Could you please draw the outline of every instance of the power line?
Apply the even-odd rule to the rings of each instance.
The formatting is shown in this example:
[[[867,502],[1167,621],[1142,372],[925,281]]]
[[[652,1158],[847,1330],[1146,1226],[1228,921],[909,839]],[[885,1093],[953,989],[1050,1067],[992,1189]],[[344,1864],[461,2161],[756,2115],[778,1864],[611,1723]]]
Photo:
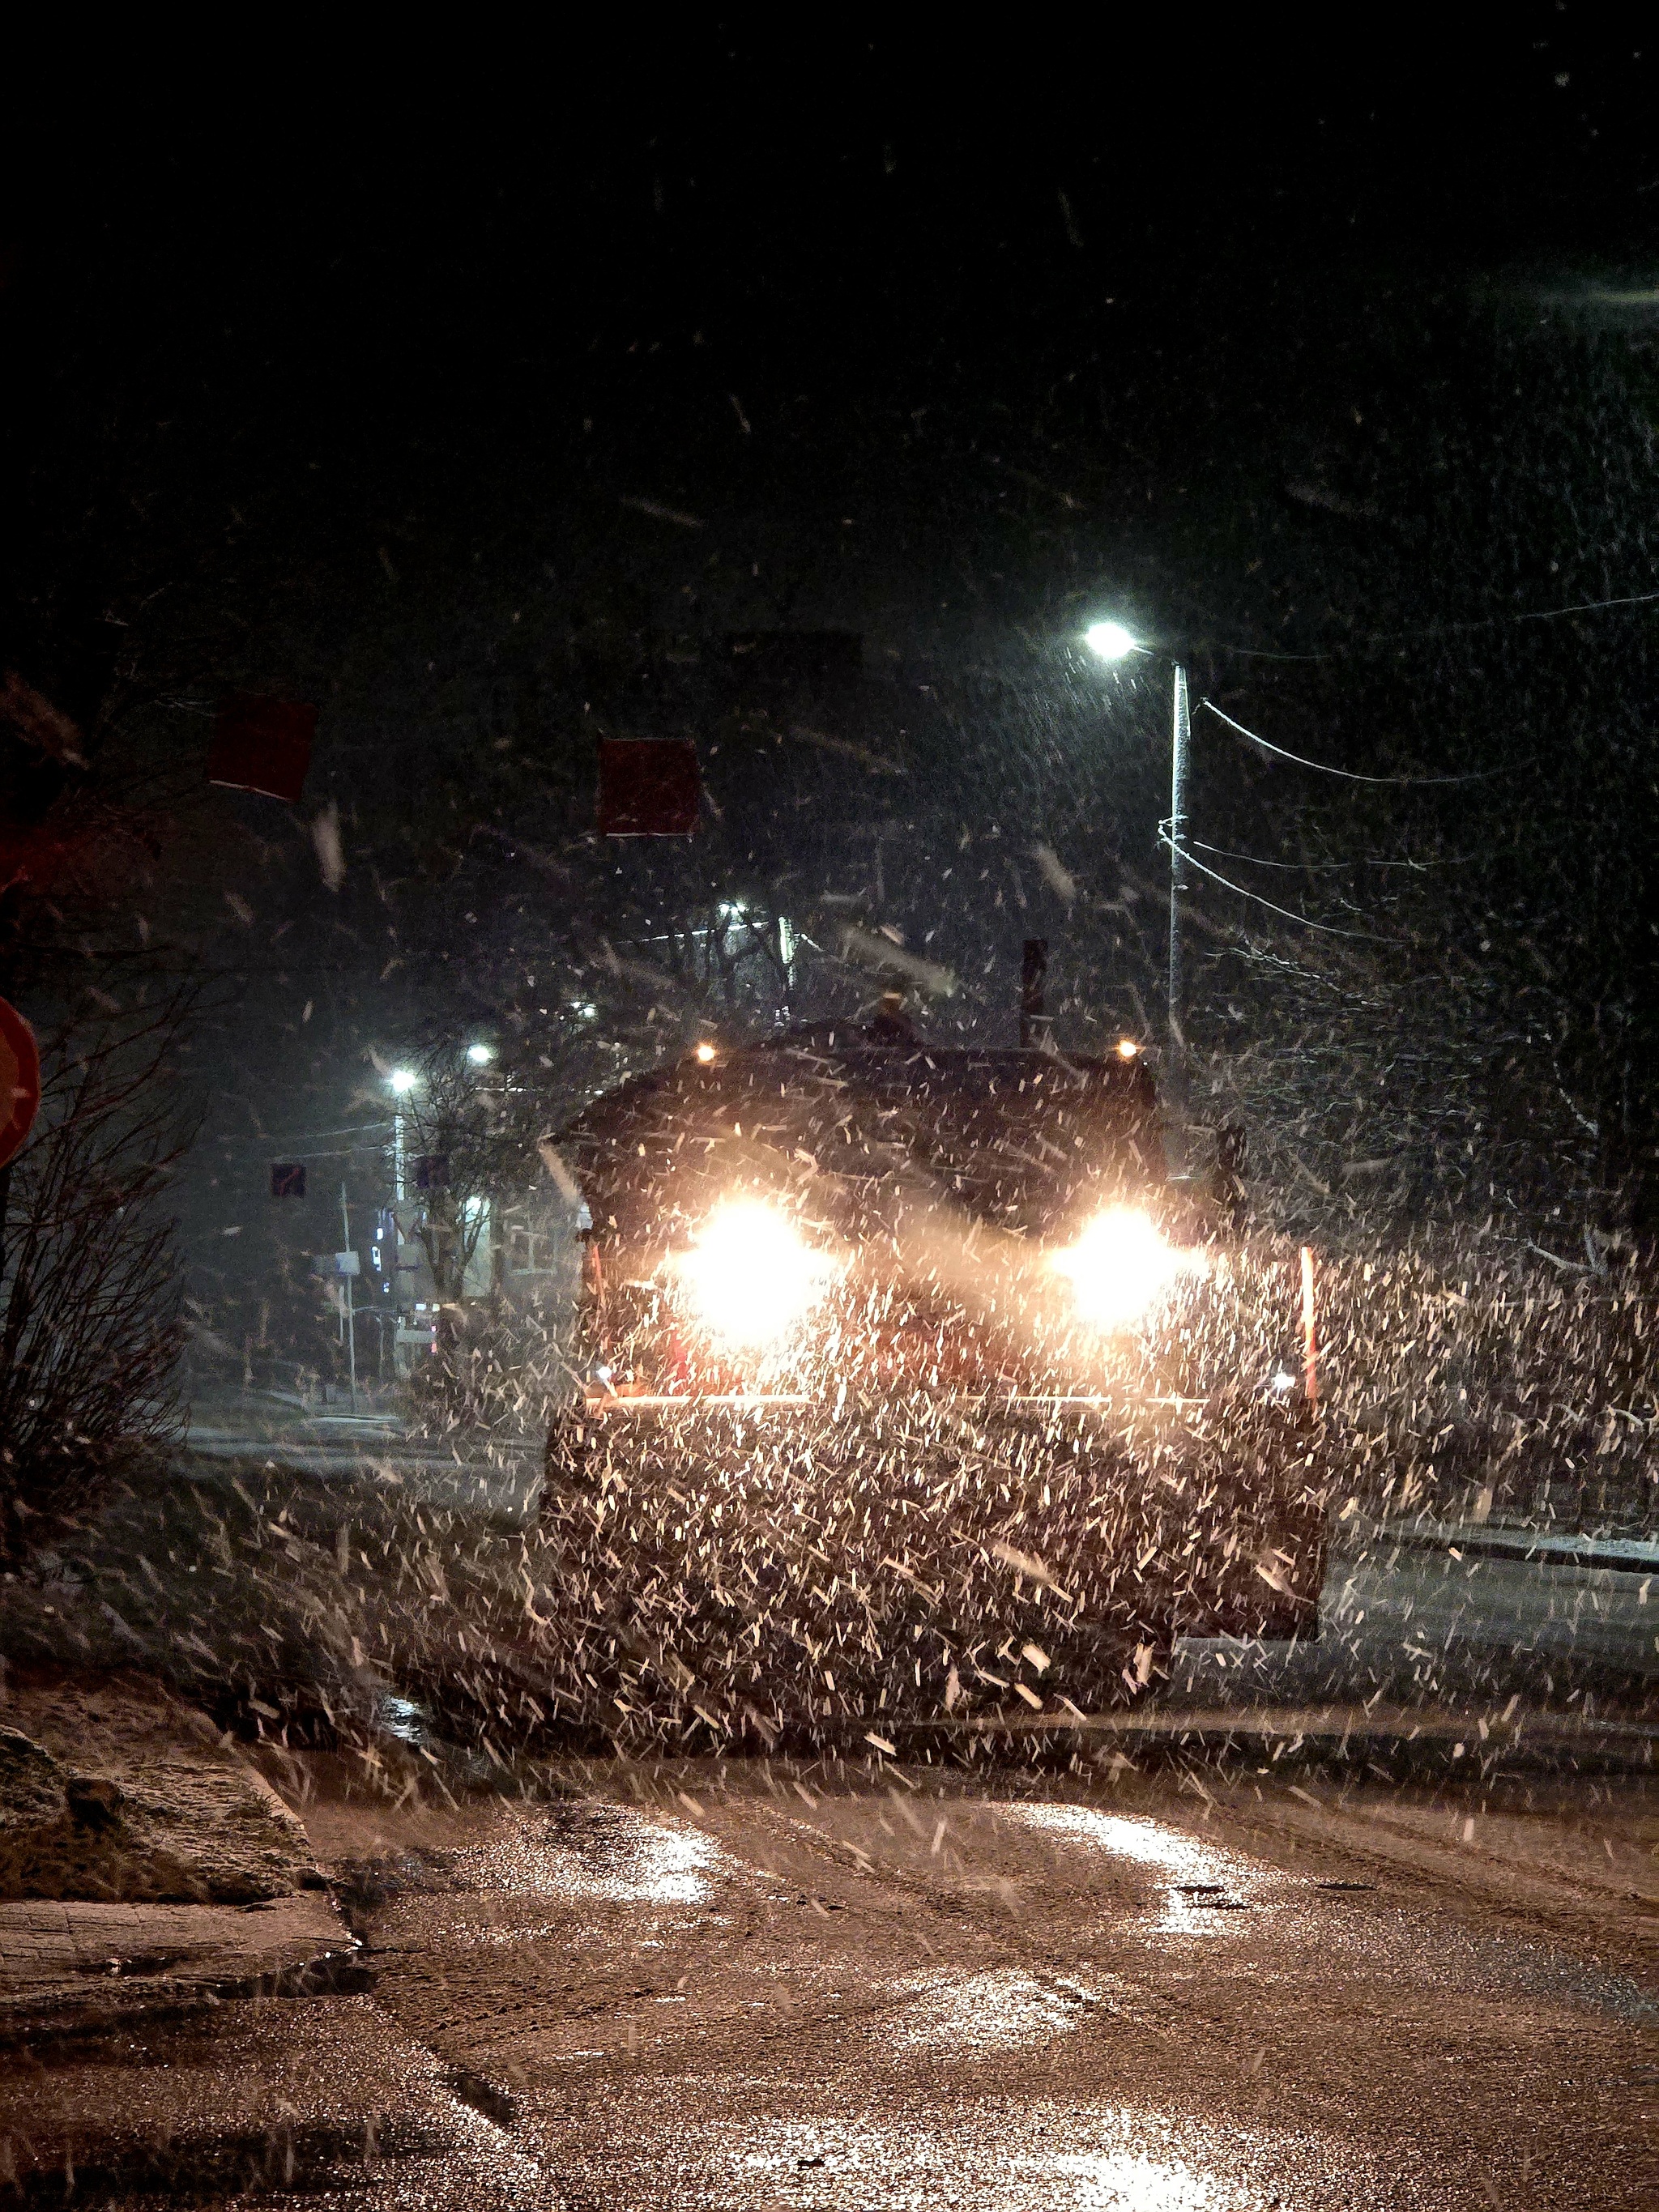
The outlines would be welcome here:
[[[1237,885],[1195,858],[1186,843],[1177,847],[1169,834],[1168,823],[1160,825],[1159,842],[1206,876],[1246,901],[1258,904],[1282,918],[1310,929],[1352,940],[1398,947],[1400,940],[1328,925],[1280,906],[1243,886]]]
[[[1219,848],[1198,840],[1187,841],[1197,850],[1260,866],[1295,872],[1342,870],[1353,867],[1402,868],[1419,872],[1433,866],[1467,864],[1481,856],[1475,854],[1453,855],[1422,860],[1363,854],[1352,859],[1289,862]]]
[[[1493,617],[1426,626],[1419,629],[1390,633],[1369,634],[1363,641],[1368,643],[1389,643],[1423,637],[1458,635],[1520,623],[1553,620],[1579,615],[1659,604],[1659,590],[1544,609],[1512,611]]]
[[[1364,633],[1334,647],[1302,652],[1249,647],[1229,642],[1217,648],[1237,657],[1285,662],[1322,662],[1341,658],[1345,653],[1425,639],[1467,635],[1524,623],[1545,622],[1584,615],[1659,605],[1659,590],[1540,609],[1511,610],[1497,615],[1394,631]]]
[[[1264,751],[1297,765],[1339,778],[1371,785],[1401,786],[1437,786],[1460,785],[1500,776],[1510,771],[1504,770],[1477,771],[1458,775],[1417,776],[1376,775],[1346,770],[1291,753],[1248,730],[1206,697],[1200,702],[1234,732]]]
[[[289,1136],[273,1138],[260,1133],[224,1133],[207,1141],[219,1144],[279,1145],[293,1149],[312,1140],[345,1135],[366,1134],[371,1132],[392,1129],[395,1126],[393,1120],[367,1124],[350,1125],[320,1132],[296,1133]]]

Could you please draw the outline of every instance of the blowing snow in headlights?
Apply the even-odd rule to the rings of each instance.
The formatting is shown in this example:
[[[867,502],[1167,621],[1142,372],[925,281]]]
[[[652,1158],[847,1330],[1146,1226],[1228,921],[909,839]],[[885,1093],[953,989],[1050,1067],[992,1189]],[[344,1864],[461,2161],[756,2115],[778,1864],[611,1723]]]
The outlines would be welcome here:
[[[773,1207],[757,1201],[733,1201],[720,1207],[708,1220],[693,1248],[678,1261],[676,1273],[696,1319],[710,1334],[734,1346],[753,1348],[774,1345],[787,1337],[823,1296],[836,1272],[834,1261],[808,1247],[789,1221]]]
[[[1078,1317],[1101,1330],[1122,1330],[1139,1322],[1178,1278],[1207,1271],[1203,1255],[1172,1247],[1149,1216],[1139,1210],[1118,1207],[1097,1216],[1085,1227],[1075,1245],[1053,1255],[1052,1267],[1071,1281]]]

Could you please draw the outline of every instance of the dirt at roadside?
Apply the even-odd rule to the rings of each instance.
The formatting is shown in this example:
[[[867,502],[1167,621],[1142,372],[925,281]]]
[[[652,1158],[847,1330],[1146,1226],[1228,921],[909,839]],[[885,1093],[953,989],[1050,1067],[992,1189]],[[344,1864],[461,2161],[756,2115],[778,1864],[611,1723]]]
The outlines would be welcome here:
[[[248,1905],[322,1885],[304,1828],[273,1790],[199,1711],[186,1705],[151,1676],[43,1666],[0,1670],[0,1899]]]

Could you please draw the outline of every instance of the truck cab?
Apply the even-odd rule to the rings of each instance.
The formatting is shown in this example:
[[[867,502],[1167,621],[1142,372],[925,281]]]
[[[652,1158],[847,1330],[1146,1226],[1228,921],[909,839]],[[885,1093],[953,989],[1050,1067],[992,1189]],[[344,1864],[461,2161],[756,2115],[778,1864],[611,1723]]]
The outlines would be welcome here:
[[[744,1588],[769,1645],[781,1589],[798,1596],[811,1550],[834,1567],[811,1587],[860,1594],[866,1630],[856,1668],[817,1670],[911,1710],[928,1703],[918,1652],[890,1682],[870,1648],[875,1618],[907,1622],[912,1644],[951,1653],[933,1694],[955,1681],[950,1710],[1013,1687],[1004,1649],[1041,1652],[1042,1688],[1080,1710],[1135,1692],[1182,1632],[1279,1636],[1315,1632],[1325,1544],[1318,1417],[1295,1348],[1301,1279],[1294,1250],[1237,1232],[1237,1174],[1196,1193],[1168,1173],[1152,1070],[1132,1040],[1103,1056],[932,1045],[901,1030],[817,1024],[738,1047],[710,1040],[592,1103],[560,1137],[590,1213],[576,1361],[581,1385],[552,1427],[545,1521],[606,1538],[584,1572],[620,1612],[630,1571],[732,1597]],[[1010,1622],[1036,1614],[1044,1629],[1012,1640]]]

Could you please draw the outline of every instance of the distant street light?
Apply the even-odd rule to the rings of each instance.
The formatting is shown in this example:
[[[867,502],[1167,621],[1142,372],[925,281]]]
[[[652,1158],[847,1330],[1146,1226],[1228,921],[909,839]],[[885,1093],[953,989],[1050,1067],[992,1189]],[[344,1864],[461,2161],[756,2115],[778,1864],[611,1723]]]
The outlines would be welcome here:
[[[484,1066],[492,1062],[495,1056],[495,1048],[488,1044],[476,1042],[466,1048],[466,1060],[474,1066]]]
[[[414,1072],[404,1070],[396,1070],[392,1073],[388,1079],[390,1086],[395,1094],[400,1097],[405,1096],[418,1087],[419,1078]]]
[[[1167,1010],[1170,1045],[1168,1090],[1172,1107],[1184,1118],[1186,1083],[1183,993],[1182,905],[1187,886],[1185,844],[1188,823],[1186,791],[1190,741],[1190,717],[1187,671],[1178,659],[1172,665],[1173,695],[1170,815],[1164,836],[1171,853],[1168,948]],[[1150,654],[1152,649],[1140,644],[1124,625],[1112,619],[1092,623],[1084,633],[1084,643],[1100,660],[1117,663],[1134,653]]]

